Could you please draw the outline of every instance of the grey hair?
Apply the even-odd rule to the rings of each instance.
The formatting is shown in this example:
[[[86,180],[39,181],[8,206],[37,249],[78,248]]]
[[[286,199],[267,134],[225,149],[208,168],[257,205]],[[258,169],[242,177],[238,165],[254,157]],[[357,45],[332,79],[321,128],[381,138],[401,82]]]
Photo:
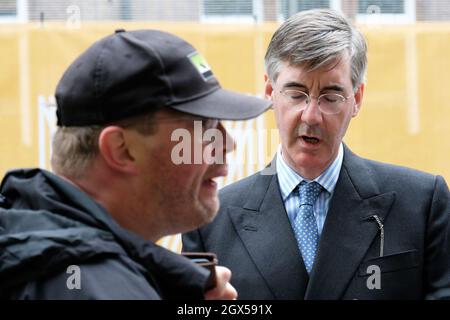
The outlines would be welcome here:
[[[274,83],[278,76],[281,62],[286,62],[293,66],[304,65],[311,71],[329,63],[335,59],[341,57],[347,50],[351,60],[351,79],[354,90],[361,84],[365,82],[365,77],[367,66],[367,47],[366,42],[362,34],[342,15],[335,10],[327,9],[315,9],[297,13],[285,21],[273,35],[265,56],[265,61],[266,71],[270,80]]]
[[[103,128],[98,126],[91,126],[87,127],[58,127],[53,139],[53,148],[51,160],[52,169],[56,173],[71,178],[80,178],[92,162],[98,154],[98,139]]]
[[[58,127],[53,139],[52,146],[51,166],[55,173],[73,179],[81,178],[85,174],[87,169],[92,165],[93,161],[99,153],[99,147],[98,143],[101,132],[108,126],[117,126],[125,128],[132,128],[144,135],[151,135],[157,131],[157,127],[153,122],[154,114],[159,110],[153,110],[145,114],[136,116],[99,126],[100,125],[77,127]]]

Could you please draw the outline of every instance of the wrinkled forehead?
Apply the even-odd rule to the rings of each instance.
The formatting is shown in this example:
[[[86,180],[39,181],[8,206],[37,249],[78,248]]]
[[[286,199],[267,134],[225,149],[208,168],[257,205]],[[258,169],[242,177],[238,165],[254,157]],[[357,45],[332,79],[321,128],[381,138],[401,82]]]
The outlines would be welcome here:
[[[327,61],[319,63],[315,61],[305,61],[298,63],[293,63],[289,61],[281,61],[277,69],[279,75],[288,72],[294,72],[300,73],[305,76],[311,76],[317,73],[329,73],[335,71],[342,72],[347,71],[351,71],[351,60],[348,54],[342,54]]]
[[[297,61],[291,58],[286,59],[279,62],[272,80],[276,81],[281,73],[285,71],[290,68],[294,68],[300,70],[305,73],[312,73],[318,70],[321,72],[325,72],[330,71],[334,69],[338,66],[344,66],[349,68],[347,69],[351,69],[351,59],[350,54],[347,49],[340,53],[335,55],[324,57],[318,57],[311,59],[307,60]]]
[[[315,69],[311,69],[307,64],[293,65],[285,62],[279,65],[279,73],[277,79],[273,84],[280,89],[294,88],[301,89],[305,91],[316,90],[323,90],[333,88],[333,90],[346,91],[352,87],[351,74],[351,70],[349,60],[344,57],[340,57],[335,59],[324,65]]]

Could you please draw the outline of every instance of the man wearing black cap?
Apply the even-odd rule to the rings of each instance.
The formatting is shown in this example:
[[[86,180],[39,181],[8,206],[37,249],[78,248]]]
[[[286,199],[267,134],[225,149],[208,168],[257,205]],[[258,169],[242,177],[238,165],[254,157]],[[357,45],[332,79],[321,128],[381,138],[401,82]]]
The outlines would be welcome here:
[[[156,241],[166,235],[189,231],[212,220],[219,207],[215,177],[227,175],[227,165],[220,159],[234,148],[234,142],[218,120],[241,120],[256,117],[270,106],[269,102],[222,89],[205,60],[190,44],[175,36],[161,31],[145,30],[129,32],[120,30],[93,44],[67,69],[56,89],[58,128],[53,141],[52,167],[56,175],[40,169],[10,171],[5,177],[0,188],[0,297],[20,299],[209,299],[236,298],[236,290],[229,284],[230,270],[217,266],[215,287],[205,290],[210,273],[183,257],[156,245]],[[194,160],[180,163],[174,148],[181,142],[173,136],[178,129],[195,153]],[[205,132],[213,132],[216,139],[212,142],[205,138]],[[209,162],[203,156],[209,153]]]

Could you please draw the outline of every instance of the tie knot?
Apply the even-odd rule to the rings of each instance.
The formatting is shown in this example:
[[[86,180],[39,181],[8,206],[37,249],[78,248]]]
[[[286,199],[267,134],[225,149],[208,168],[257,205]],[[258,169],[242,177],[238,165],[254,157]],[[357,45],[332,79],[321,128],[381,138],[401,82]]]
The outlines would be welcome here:
[[[299,186],[300,206],[303,205],[307,204],[313,206],[316,201],[318,196],[322,190],[322,186],[318,183],[314,181],[309,183],[305,182],[307,181],[302,181]]]

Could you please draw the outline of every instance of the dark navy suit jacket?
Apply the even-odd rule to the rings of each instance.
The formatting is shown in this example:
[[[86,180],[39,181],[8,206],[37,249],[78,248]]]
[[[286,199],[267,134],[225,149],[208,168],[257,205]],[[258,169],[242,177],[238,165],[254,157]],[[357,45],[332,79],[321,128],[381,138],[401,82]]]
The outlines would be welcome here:
[[[221,207],[218,215],[212,223],[200,229],[183,235],[183,251],[209,251],[217,253],[219,264],[230,268],[233,274],[231,282],[237,290],[240,299],[425,299],[450,298],[450,192],[443,178],[414,170],[359,158],[345,146],[343,164],[324,226],[312,272],[308,276],[279,192],[277,174],[268,175],[256,174],[222,189],[220,193]],[[382,221],[384,232],[383,256],[380,258],[381,232],[372,215],[377,215]],[[381,272],[377,275],[369,266],[377,266]],[[374,287],[378,276],[379,288]]]

